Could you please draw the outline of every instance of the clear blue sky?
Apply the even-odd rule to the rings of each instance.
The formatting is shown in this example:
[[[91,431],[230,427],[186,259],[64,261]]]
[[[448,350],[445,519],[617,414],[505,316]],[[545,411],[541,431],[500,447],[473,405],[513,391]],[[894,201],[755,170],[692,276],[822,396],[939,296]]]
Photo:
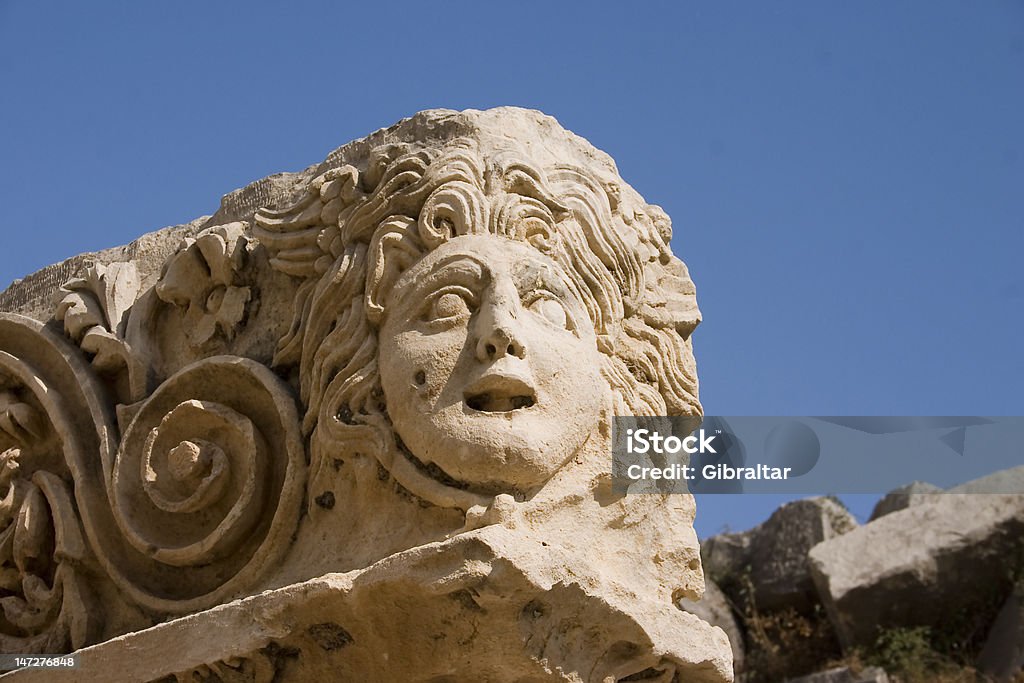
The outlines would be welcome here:
[[[443,3],[0,2],[0,196],[3,210],[0,284],[76,253],[125,243],[144,232],[215,211],[220,195],[273,172],[299,169],[323,159],[329,150],[422,109],[516,105],[542,109],[616,158],[623,177],[674,218],[676,251],[691,267],[706,320],[694,336],[705,409],[717,415],[885,414],[1024,414],[1024,30],[1024,4],[1018,0],[882,2],[692,3],[447,2]],[[698,532],[743,528],[763,519],[779,500],[749,496],[701,501]],[[850,500],[861,515],[871,502]]]

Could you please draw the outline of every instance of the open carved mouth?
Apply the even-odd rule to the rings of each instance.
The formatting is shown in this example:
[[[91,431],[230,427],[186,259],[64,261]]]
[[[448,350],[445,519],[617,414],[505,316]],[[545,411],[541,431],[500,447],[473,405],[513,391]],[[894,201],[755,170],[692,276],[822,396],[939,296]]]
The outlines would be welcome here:
[[[533,396],[525,395],[501,396],[484,393],[467,397],[465,402],[468,407],[479,412],[506,412],[519,409],[532,407],[535,403]]]
[[[486,376],[471,385],[464,393],[464,400],[467,407],[474,411],[491,413],[508,412],[533,407],[536,403],[536,395],[532,386],[521,378],[495,374]]]

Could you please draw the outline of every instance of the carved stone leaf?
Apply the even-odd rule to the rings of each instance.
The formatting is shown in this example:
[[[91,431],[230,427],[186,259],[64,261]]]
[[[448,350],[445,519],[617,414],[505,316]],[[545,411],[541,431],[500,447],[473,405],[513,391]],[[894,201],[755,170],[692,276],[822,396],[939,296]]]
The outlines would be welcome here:
[[[104,308],[107,317],[108,329],[112,332],[119,335],[123,334],[125,316],[138,297],[140,285],[138,273],[134,263],[128,262],[109,264],[103,278],[105,286],[103,290],[105,295]]]
[[[66,295],[57,306],[56,319],[64,321],[68,335],[78,342],[89,327],[99,326],[116,335],[123,334],[126,314],[139,296],[140,281],[135,264],[131,262],[119,262],[108,265],[98,264],[87,269],[85,277],[69,281],[61,289]]]
[[[243,271],[246,265],[249,241],[246,235],[247,225],[244,221],[209,227],[198,234],[196,238],[183,241],[175,255],[169,260],[155,289],[157,297],[164,302],[183,309],[182,320],[185,334],[193,348],[209,350],[216,338],[232,341],[246,316],[248,303],[252,300],[252,289],[244,283]]]
[[[180,307],[187,307],[191,301],[199,299],[203,294],[205,281],[209,276],[209,272],[200,252],[192,247],[196,242],[191,239],[185,239],[179,247],[178,253],[168,262],[156,288],[157,295],[162,300]]]
[[[89,292],[75,291],[79,288],[83,289],[88,285],[87,280],[72,280],[64,286],[72,291],[64,297],[58,305],[56,312],[56,318],[63,321],[68,336],[76,342],[80,342],[86,331],[94,327],[104,327],[106,323],[105,315],[99,301]]]
[[[30,406],[17,400],[12,394],[0,391],[0,429],[16,441],[23,443],[33,439],[40,438],[42,433],[42,428],[39,417]]]
[[[64,484],[52,474],[38,471],[31,484],[19,482],[26,490],[15,521],[4,531],[0,545],[0,563],[2,567],[2,588],[10,594],[0,600],[5,628],[0,628],[0,647],[16,652],[60,652],[86,645],[96,632],[99,617],[87,596],[88,591],[76,569],[67,561],[82,562],[85,550],[74,509]],[[6,631],[13,626],[13,634]]]
[[[35,569],[40,562],[45,560],[46,551],[51,549],[44,547],[50,540],[52,523],[41,492],[34,486],[21,506],[14,537],[14,558],[16,565],[21,572],[26,573]]]
[[[125,365],[126,359],[126,345],[124,341],[108,331],[97,326],[89,330],[82,338],[80,342],[82,350],[93,355],[93,365],[101,372],[112,372]]]
[[[93,426],[87,398],[76,404],[76,396],[100,394],[85,359],[65,338],[32,320],[0,313],[0,380],[8,390],[0,393],[0,420],[4,425],[2,437],[17,444],[0,453],[0,633],[0,651],[24,653],[61,653],[90,644],[97,636],[103,615],[92,602],[90,585],[79,569],[92,560],[83,536],[79,510],[66,480],[69,462],[78,460],[91,430],[96,430],[90,456],[102,460],[103,450],[95,439],[102,435],[108,438],[113,432],[107,424]]]
[[[93,366],[104,375],[115,375],[123,369],[128,376],[126,395],[120,396],[122,401],[128,402],[140,399],[145,390],[146,372],[142,362],[124,340],[129,311],[139,296],[140,281],[135,264],[130,262],[108,264],[98,264],[87,269],[85,277],[69,281],[61,289],[65,294],[57,306],[54,317],[63,322],[66,334],[92,357]]]

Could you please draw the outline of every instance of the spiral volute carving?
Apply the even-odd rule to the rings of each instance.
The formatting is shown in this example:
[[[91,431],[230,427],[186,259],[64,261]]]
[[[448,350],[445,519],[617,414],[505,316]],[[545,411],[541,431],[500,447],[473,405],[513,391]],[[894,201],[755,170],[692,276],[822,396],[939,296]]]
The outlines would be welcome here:
[[[166,381],[144,404],[126,430],[112,468],[110,483],[111,511],[123,541],[106,549],[125,588],[141,604],[164,611],[187,611],[218,602],[251,583],[263,569],[278,559],[297,523],[305,473],[305,456],[295,404],[289,388],[267,368],[251,360],[226,356],[206,359],[191,365]]]

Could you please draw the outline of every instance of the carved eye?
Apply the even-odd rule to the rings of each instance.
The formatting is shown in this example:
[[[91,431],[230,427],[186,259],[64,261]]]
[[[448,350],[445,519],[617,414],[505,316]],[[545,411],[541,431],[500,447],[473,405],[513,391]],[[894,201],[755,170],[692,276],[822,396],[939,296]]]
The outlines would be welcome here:
[[[448,288],[436,294],[430,301],[425,320],[430,321],[453,321],[468,316],[472,310],[473,296],[468,290],[461,288]]]
[[[571,320],[564,306],[556,299],[549,296],[540,296],[533,300],[526,308],[531,311],[540,316],[555,326],[561,329],[572,329]]]

